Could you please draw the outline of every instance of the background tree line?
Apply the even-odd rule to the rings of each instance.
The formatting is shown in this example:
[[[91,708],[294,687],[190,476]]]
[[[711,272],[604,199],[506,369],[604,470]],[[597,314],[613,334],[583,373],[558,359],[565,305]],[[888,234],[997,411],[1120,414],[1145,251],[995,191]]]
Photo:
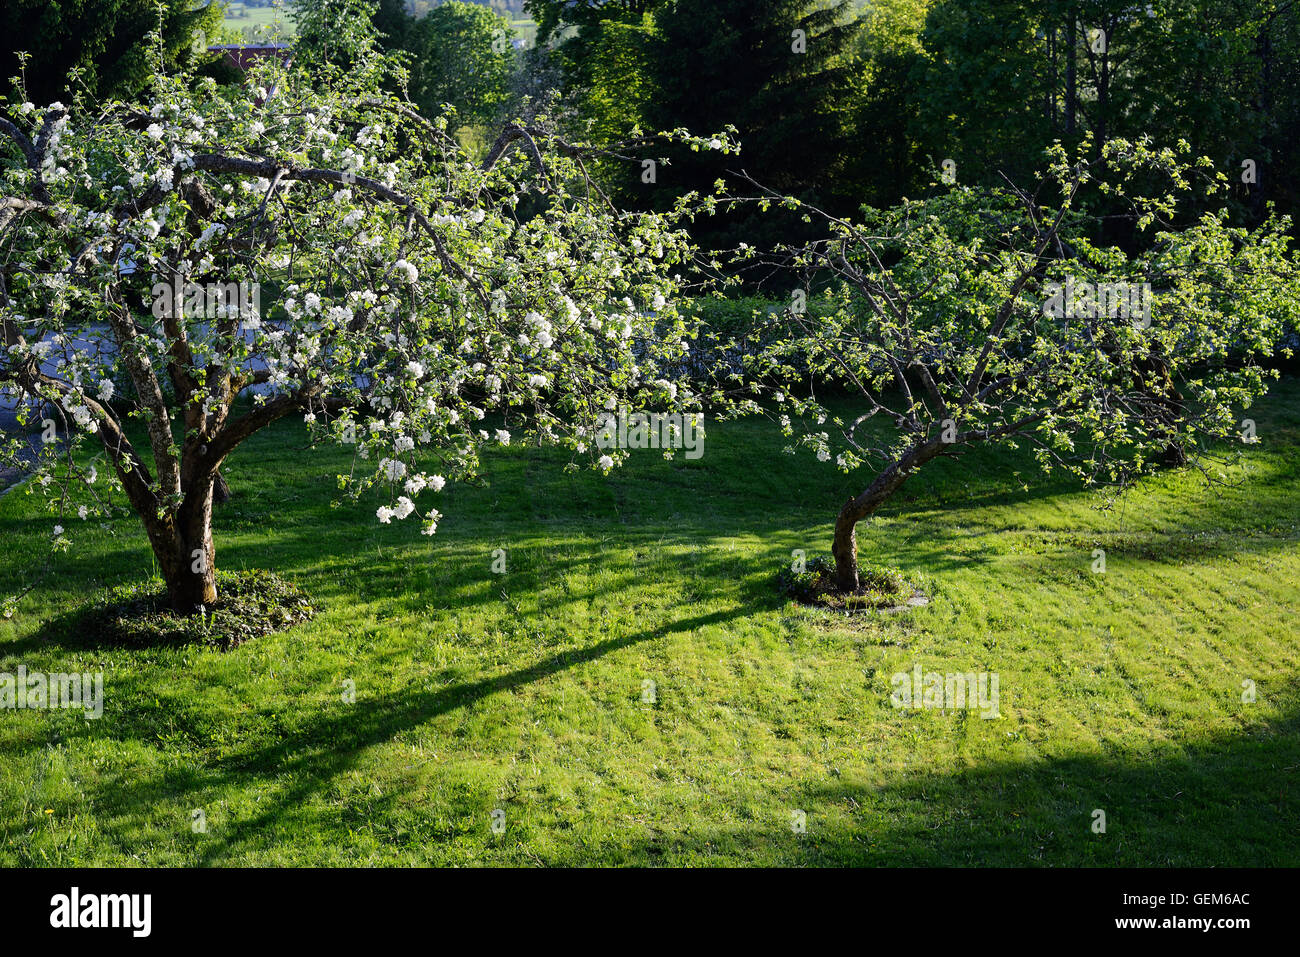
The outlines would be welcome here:
[[[611,164],[600,170],[612,195],[633,208],[666,208],[684,191],[706,188],[738,167],[763,184],[837,214],[852,214],[864,204],[883,208],[924,192],[942,173],[967,186],[1019,181],[1040,167],[1044,149],[1057,140],[1074,149],[1087,138],[1096,156],[1110,140],[1147,137],[1164,146],[1186,141],[1195,155],[1208,155],[1233,184],[1232,202],[1248,222],[1260,222],[1270,201],[1289,214],[1297,208],[1296,143],[1300,141],[1300,7],[1294,0],[1047,0],[1033,4],[1009,0],[522,0],[490,3],[445,2],[425,11],[406,0],[304,0],[295,7],[303,52],[316,44],[346,62],[352,31],[337,28],[351,18],[407,62],[409,99],[427,116],[454,105],[463,129],[489,142],[488,129],[527,102],[545,103],[576,138],[609,143],[642,131],[684,128],[708,133],[734,125],[743,147],[740,157],[670,150],[649,184],[635,165]],[[193,39],[219,32],[220,7],[175,0],[11,0],[7,21],[31,56],[24,73],[29,98],[47,103],[82,89],[92,95],[132,97],[152,68],[143,37],[161,23],[169,62],[204,55]],[[801,224],[779,217],[730,214],[695,226],[701,239],[714,245],[791,236]],[[522,50],[509,19],[523,8],[537,23],[537,48]],[[13,53],[8,76],[21,70]]]
[[[1295,151],[1300,135],[1300,9],[1294,0],[1053,0],[1032,4],[1007,0],[662,0],[527,0],[543,42],[553,43],[567,86],[577,93],[586,121],[607,136],[639,128],[738,129],[744,168],[760,182],[849,213],[864,203],[883,208],[926,189],[945,166],[961,184],[990,185],[1022,179],[1041,164],[1044,149],[1057,139],[1074,148],[1088,136],[1095,156],[1113,139],[1149,136],[1160,145],[1186,141],[1194,154],[1209,156],[1234,184],[1234,201],[1256,222],[1272,200],[1286,213],[1296,209]],[[725,160],[697,161],[681,174],[683,187],[709,182]]]

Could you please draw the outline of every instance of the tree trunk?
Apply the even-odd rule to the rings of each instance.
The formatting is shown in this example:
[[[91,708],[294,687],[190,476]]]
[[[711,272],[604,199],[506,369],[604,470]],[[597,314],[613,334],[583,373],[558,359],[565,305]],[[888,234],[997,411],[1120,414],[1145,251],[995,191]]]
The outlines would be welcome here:
[[[856,593],[860,584],[855,525],[872,514],[923,464],[938,456],[945,447],[939,439],[925,441],[913,447],[880,472],[867,489],[859,496],[845,503],[836,520],[832,548],[832,552],[836,565],[837,590],[844,593]]]
[[[1109,54],[1115,23],[1109,20],[1104,20],[1104,37],[1102,51],[1099,55],[1100,59],[1100,68],[1098,72],[1097,105],[1097,119],[1095,133],[1094,156],[1099,161],[1103,155],[1110,128],[1108,115],[1110,107],[1109,93],[1110,75],[1110,63]]]
[[[832,549],[832,553],[836,566],[837,590],[850,594],[859,588],[859,572],[857,556],[856,525],[861,518],[851,498],[843,507],[836,521]]]
[[[157,519],[146,519],[146,527],[167,588],[171,606],[177,613],[188,615],[199,613],[201,608],[209,609],[217,602],[215,552],[211,528],[213,497],[213,476],[209,474],[191,484],[173,521],[165,524]]]
[[[198,559],[194,558],[179,566],[177,573],[166,582],[172,607],[177,613],[187,615],[196,614],[205,608],[210,610],[216,602],[215,570],[211,564],[212,541],[209,533],[205,550],[198,545],[190,552],[205,552],[204,564],[200,565]]]
[[[214,475],[213,492],[213,496],[215,504],[223,504],[231,498],[232,493],[230,488],[221,471],[217,470]]]
[[[1185,447],[1180,443],[1176,441],[1171,441],[1162,452],[1161,459],[1162,464],[1172,468],[1181,468],[1187,465],[1189,460]]]
[[[1161,453],[1161,463],[1171,467],[1183,467],[1189,462],[1185,447],[1178,439],[1178,423],[1183,411],[1184,399],[1170,373],[1167,365],[1159,354],[1154,352],[1134,362],[1133,370],[1138,387],[1153,401],[1152,416],[1171,438]]]

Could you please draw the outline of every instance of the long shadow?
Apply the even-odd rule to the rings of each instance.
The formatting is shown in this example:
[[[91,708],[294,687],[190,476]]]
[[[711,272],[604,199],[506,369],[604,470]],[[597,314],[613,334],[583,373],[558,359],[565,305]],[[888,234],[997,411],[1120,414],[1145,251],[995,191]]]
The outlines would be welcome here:
[[[555,456],[543,451],[503,461],[491,488],[456,490],[455,509],[464,513],[443,524],[447,542],[468,543],[511,531],[513,540],[560,529],[581,533],[616,532],[620,545],[665,535],[684,545],[733,533],[768,538],[800,533],[816,551],[827,551],[835,508],[861,482],[825,473],[809,473],[807,464],[779,455],[761,475],[736,467],[704,470],[641,462],[600,486],[592,478],[567,476],[547,462]],[[321,555],[351,555],[347,568],[363,571],[376,545],[399,555],[416,553],[416,544],[372,538],[370,513],[356,505],[355,516],[344,516],[312,494],[314,480],[299,474],[285,486],[240,488],[236,475],[236,499],[217,515],[218,563],[231,568],[270,567],[288,574],[311,568]],[[896,535],[900,521],[913,517],[953,543],[994,531],[964,530],[958,534],[943,528],[947,516],[961,516],[983,505],[1012,506],[1079,492],[1077,485],[1065,480],[1035,481],[1028,490],[1018,488],[1015,473],[1027,463],[979,448],[961,462],[938,462],[912,480],[878,516]],[[1300,511],[1300,484],[1286,468],[1252,479],[1253,504],[1209,494],[1159,532],[1182,537],[1231,526],[1234,532],[1252,527],[1252,510]],[[112,542],[58,556],[56,573],[64,582],[109,584],[134,578],[151,564],[141,536],[133,536],[128,550]],[[957,559],[930,540],[913,533],[897,541],[879,560],[942,572],[980,559],[968,557]],[[735,435],[720,431],[711,452],[725,463],[752,449],[755,429],[741,426]],[[1294,538],[1233,536],[1214,543],[1216,551],[1265,548],[1294,543]],[[493,500],[524,503],[523,513],[536,512],[535,502],[559,503],[545,519],[503,518],[500,510],[483,506]],[[39,538],[47,532],[48,517],[6,518],[7,529]],[[261,511],[270,512],[272,497],[279,503],[274,537],[250,543],[250,534],[262,530]],[[286,456],[271,436],[261,436],[257,448],[270,464]],[[680,509],[683,490],[693,491],[692,510],[665,523],[664,516]],[[878,547],[883,544],[868,524],[860,537]],[[105,563],[103,552],[109,548],[130,559],[124,558]],[[8,589],[22,584],[1,572]],[[327,462],[322,462],[321,480],[333,473]]]
[[[752,794],[725,798],[700,792],[707,817],[737,821],[734,827],[680,832],[673,821],[646,821],[643,833],[628,840],[606,833],[604,844],[576,840],[543,861],[549,865],[582,866],[596,861],[625,864],[767,863],[846,866],[1300,866],[1300,713],[1295,708],[1296,687],[1278,690],[1290,708],[1278,719],[1250,721],[1240,731],[1169,745],[1144,755],[1106,746],[1100,753],[983,762],[971,768],[920,766],[872,779],[835,775],[782,781],[783,815],[768,821],[752,817]],[[200,807],[203,792],[238,781],[244,786],[263,785],[258,812],[209,834],[199,860],[216,865],[242,845],[267,838],[356,763],[364,749],[442,715],[659,636],[731,620],[745,612],[735,608],[550,656],[514,671],[429,692],[394,693],[324,713],[275,744],[232,755],[182,782],[163,771],[152,777],[104,784],[92,800],[103,810],[121,809],[103,828],[110,834],[132,816],[188,793]],[[797,809],[807,816],[806,834],[793,835],[787,815]],[[958,716],[924,713],[911,720],[956,722]],[[401,792],[391,786],[380,806],[395,806]],[[1105,833],[1094,832],[1097,809],[1105,812]]]
[[[818,866],[1028,866],[1131,867],[1300,866],[1300,714],[1293,710],[1281,718],[1180,748],[1168,746],[1153,756],[1113,753],[985,763],[969,769],[922,767],[876,783],[835,778],[787,785],[784,816],[684,834],[662,833],[621,846],[596,849],[599,859],[629,865],[769,862]],[[544,863],[579,867],[592,851],[579,847]],[[788,815],[797,809],[805,815],[805,833],[793,833]],[[715,816],[745,821],[743,806]],[[1104,813],[1104,832],[1095,831],[1098,810]]]
[[[1217,846],[1213,837],[1176,842],[1169,860],[1212,863],[1299,862],[1293,845],[1285,854],[1268,850],[1282,842],[1283,827],[1300,834],[1292,804],[1300,736],[1294,715],[1260,736],[1253,733],[1211,742],[1199,757],[1132,760],[1121,756],[1064,758],[1036,765],[999,764],[964,773],[928,772],[882,786],[841,781],[791,796],[824,808],[881,801],[899,811],[886,827],[877,822],[819,837],[819,862],[896,863],[873,856],[868,837],[909,863],[1022,862],[1035,846],[1066,859],[1089,862],[1088,853],[1062,841],[1078,810],[1070,798],[1098,782],[1112,782],[1102,799],[1128,801],[1155,834],[1169,832],[1181,809],[1145,803],[1154,790],[1188,775],[1203,784],[1215,767],[1238,783],[1243,807],[1264,807],[1265,847],[1241,838],[1249,859],[1236,861],[1207,857],[1202,846]],[[279,776],[305,778],[266,801],[255,817],[236,822],[203,853],[209,863],[273,824],[356,762],[360,751],[442,715],[657,637],[747,616],[768,607],[752,584],[742,584],[725,598],[741,602],[734,608],[552,654],[506,674],[458,682],[435,691],[402,691],[325,709],[275,743],[237,751],[207,765],[183,782],[162,772],[100,787],[95,803],[120,809],[119,819],[183,794],[251,780],[275,787]],[[729,529],[763,539],[785,539],[812,528],[827,545],[834,499],[825,482],[810,491],[832,508],[810,508],[806,498],[765,496],[751,503],[753,521],[735,512],[710,513],[710,505],[744,491],[734,484],[709,487],[698,523],[610,524],[617,512],[565,516],[517,536],[517,549],[557,549],[556,527],[580,536],[558,543],[570,552],[566,560],[589,572],[597,561],[618,576],[602,593],[576,591],[558,600],[580,603],[634,582],[642,566],[628,558],[609,568],[610,555],[593,535],[609,533],[623,550],[686,546],[714,548]],[[337,574],[364,580],[368,595],[400,598],[410,587],[396,571],[409,563],[414,546],[385,542],[383,559],[375,559],[370,534],[352,529],[324,536],[310,522],[326,508],[299,500],[284,509],[285,536],[269,546],[246,541],[223,549],[218,558],[230,564],[275,568],[291,576],[328,557],[336,564],[312,583],[337,595],[348,590],[326,580]],[[453,610],[484,602],[498,586],[481,568],[460,563],[437,581],[438,596]],[[901,539],[884,561],[942,571],[945,566],[969,565],[914,537]],[[943,808],[953,821],[978,821],[993,835],[960,833],[955,823],[943,830],[905,810],[928,802]],[[454,561],[484,548],[479,526],[468,520],[442,556]],[[1198,504],[1185,530],[1209,528],[1241,507],[1208,501]],[[709,579],[738,560],[714,556],[698,559],[682,576]],[[718,833],[688,843],[703,854],[710,841],[750,842],[753,851],[774,836]],[[0,645],[0,652],[14,655],[64,639],[50,633]],[[521,594],[537,590],[543,577],[523,562],[508,587]],[[1114,861],[1134,862],[1135,848],[1161,862],[1154,842],[1131,837]],[[1280,480],[1269,482],[1269,498],[1300,505],[1300,487]],[[102,555],[85,554],[72,567],[103,577]],[[1028,807],[1029,840],[1003,820]],[[652,515],[673,489],[665,488],[662,496],[639,501],[639,514]],[[1196,819],[1230,828],[1232,821],[1201,806]],[[766,553],[742,559],[763,572],[770,567]],[[937,512],[969,510],[970,501],[948,501]],[[494,493],[504,497],[521,481],[517,475]],[[498,531],[478,502],[474,518]],[[647,861],[663,854],[648,844],[643,850]],[[117,732],[135,741],[133,723]],[[140,701],[152,700],[146,687],[138,688]],[[317,548],[304,555],[300,546],[310,540]],[[546,486],[549,491],[566,487],[557,481]],[[94,734],[115,733],[107,724]],[[870,544],[881,543],[869,529]]]
[[[375,698],[359,698],[356,703],[318,712],[310,722],[294,730],[273,745],[234,752],[189,777],[184,786],[165,772],[157,777],[110,782],[103,792],[92,797],[98,807],[142,808],[177,798],[179,794],[223,786],[236,779],[247,788],[253,778],[273,779],[302,777],[302,782],[262,802],[267,806],[254,817],[231,823],[220,839],[214,837],[204,852],[203,861],[208,864],[246,836],[270,826],[286,812],[329,787],[334,778],[354,763],[363,749],[387,741],[438,716],[549,677],[641,643],[672,634],[726,622],[750,613],[746,606],[672,622],[659,627],[556,653],[528,666],[502,674],[455,684],[437,691],[394,692]]]
[[[413,609],[429,600],[431,588],[444,608],[462,608],[498,598],[503,583],[486,573],[481,534],[468,527],[439,545],[429,558],[442,564],[436,582],[412,583],[408,570],[418,546],[401,542],[384,543],[382,559],[374,557],[370,528],[348,526],[323,536],[303,522],[290,521],[288,526],[301,531],[278,532],[274,543],[237,542],[221,548],[218,558],[225,568],[272,567],[292,578],[295,572],[309,574],[310,591],[328,599],[348,594],[340,579],[363,583],[366,596],[400,600]],[[1257,497],[1251,504],[1213,495],[1193,507],[1183,521],[1129,534],[1118,528],[1095,533],[1114,557],[1129,554],[1149,562],[1173,562],[1295,546],[1296,535],[1251,536],[1243,527],[1205,537],[1208,531],[1221,529],[1265,507]],[[591,573],[599,562],[603,574],[621,573],[612,587],[633,586],[645,566],[631,561],[618,562],[604,546],[610,531],[597,514],[542,530],[516,531],[510,545],[516,562],[507,586],[512,593],[532,595],[559,572]],[[900,537],[897,516],[886,515],[859,530],[862,560],[901,565],[906,571],[937,574],[987,563],[988,557],[976,552],[953,553],[964,542],[1003,534],[1001,529],[968,530],[938,538],[914,530]],[[620,526],[614,536],[622,549],[635,553],[664,548],[698,549],[684,577],[692,580],[715,573],[736,577],[727,559],[707,558],[727,537],[727,532],[703,523]],[[828,549],[830,528],[809,521],[808,507],[792,504],[786,514],[766,510],[751,524],[731,530],[768,541],[796,541],[812,555]],[[76,609],[44,622],[39,631],[0,647],[7,657],[55,646],[79,651],[99,646],[76,630],[83,611]],[[1277,478],[1268,482],[1268,508],[1300,512],[1300,484]],[[1076,533],[1060,530],[1062,556],[1048,549],[1025,559],[1046,568],[1076,561],[1079,543],[1064,543]],[[61,576],[80,580],[103,575],[100,558],[89,554],[60,569]],[[788,553],[776,545],[747,561],[756,573],[774,570]],[[613,589],[606,583],[601,592],[565,592],[564,602],[593,600]],[[944,512],[960,513],[969,506],[952,504],[926,512],[931,525]],[[746,596],[762,607],[765,595],[748,588]],[[321,557],[333,560],[327,575],[318,574]],[[316,549],[305,553],[301,546],[310,537]],[[543,554],[548,557],[542,569],[533,558]],[[570,531],[570,537],[556,537],[560,527]],[[127,572],[124,581],[139,577]]]
[[[365,549],[344,547],[326,538],[307,568],[328,557],[333,562],[325,571],[315,568],[306,579],[294,579],[326,609],[335,599],[396,601],[399,612],[421,613],[433,602],[440,610],[453,611],[482,607],[506,608],[516,599],[538,604],[538,611],[557,611],[601,599],[615,601],[621,592],[643,586],[648,564],[638,559],[656,551],[651,568],[689,582],[716,580],[723,583],[728,593],[715,596],[745,600],[752,614],[774,607],[784,601],[766,582],[789,552],[774,546],[771,560],[759,565],[759,583],[737,575],[737,559],[721,548],[722,540],[666,540],[662,530],[646,529],[618,537],[619,551],[610,552],[606,542],[588,536],[565,538],[532,532],[511,544],[509,577],[491,574],[483,546],[468,538],[445,544],[432,558],[439,572],[416,580],[410,574],[411,555],[404,546],[386,549],[384,558],[376,558]],[[46,620],[38,631],[0,646],[0,659],[52,647],[81,651],[123,646],[104,643],[81,628],[88,609],[79,606]],[[245,545],[224,549],[223,568],[272,566],[292,577],[296,567],[263,547]],[[600,584],[584,590],[565,586],[560,593],[551,588],[555,581],[566,575],[594,576],[599,572]],[[773,536],[790,534],[773,529]]]

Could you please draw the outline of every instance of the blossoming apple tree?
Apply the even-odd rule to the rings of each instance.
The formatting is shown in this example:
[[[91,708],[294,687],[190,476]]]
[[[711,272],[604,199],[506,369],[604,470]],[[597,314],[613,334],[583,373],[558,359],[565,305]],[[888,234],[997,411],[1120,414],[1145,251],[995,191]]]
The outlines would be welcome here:
[[[942,187],[937,195],[883,211],[867,209],[856,223],[758,189],[752,196],[730,195],[723,202],[783,203],[825,226],[826,239],[769,253],[738,250],[742,271],[788,270],[802,282],[788,311],[776,313],[764,334],[768,347],[753,355],[753,377],[771,376],[790,448],[807,447],[849,473],[868,467],[872,478],[838,511],[832,545],[839,591],[859,588],[856,529],[927,463],[984,445],[1029,446],[1043,470],[1063,469],[1087,484],[1123,489],[1161,466],[1190,466],[1216,482],[1223,443],[1253,437],[1239,417],[1277,373],[1269,359],[1283,353],[1300,317],[1300,272],[1286,220],[1270,219],[1254,231],[1231,225],[1227,208],[1188,221],[1182,209],[1194,193],[1219,196],[1227,180],[1205,160],[1189,162],[1185,147],[1155,150],[1148,143],[1111,141],[1094,157],[1087,142],[1073,158],[1059,147],[1051,151],[1049,167],[1031,189]],[[846,387],[860,406],[856,415],[835,415],[818,397],[831,382]],[[803,306],[814,287],[826,291],[817,312]],[[789,388],[792,381],[807,381],[812,390]]]
[[[358,467],[339,481],[352,493],[379,488],[379,522],[411,519],[432,535],[441,516],[434,503],[445,482],[476,474],[484,445],[532,440],[556,443],[606,471],[619,457],[594,448],[594,423],[601,411],[625,405],[694,412],[707,397],[680,377],[692,330],[672,307],[691,248],[679,227],[686,205],[667,215],[621,213],[587,176],[583,151],[536,126],[510,125],[481,160],[472,162],[440,121],[431,123],[382,90],[373,69],[308,77],[269,61],[258,67],[248,91],[235,93],[189,77],[156,77],[149,107],[17,104],[0,121],[0,386],[24,399],[23,415],[70,439],[40,446],[33,489],[45,495],[61,524],[128,508],[141,520],[175,608],[188,613],[217,600],[212,525],[214,475],[247,437],[288,415],[303,417],[315,436],[352,444]],[[97,445],[100,473],[82,446]]]

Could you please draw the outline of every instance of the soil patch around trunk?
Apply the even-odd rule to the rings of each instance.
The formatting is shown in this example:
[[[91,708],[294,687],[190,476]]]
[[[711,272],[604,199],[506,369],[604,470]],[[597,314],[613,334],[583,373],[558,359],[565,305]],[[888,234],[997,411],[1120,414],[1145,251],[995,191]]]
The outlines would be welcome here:
[[[205,608],[201,614],[180,615],[171,608],[165,584],[157,580],[113,588],[106,596],[68,620],[61,638],[69,644],[99,646],[155,647],[170,645],[200,645],[224,651],[255,638],[278,632],[313,618],[317,608],[295,586],[271,572],[255,571],[217,572],[217,600],[214,606]]]
[[[845,611],[874,611],[898,613],[929,604],[929,597],[901,571],[895,568],[862,564],[859,568],[859,589],[851,594],[837,589],[835,562],[827,557],[814,557],[801,569],[785,565],[776,576],[777,591],[803,605]]]

